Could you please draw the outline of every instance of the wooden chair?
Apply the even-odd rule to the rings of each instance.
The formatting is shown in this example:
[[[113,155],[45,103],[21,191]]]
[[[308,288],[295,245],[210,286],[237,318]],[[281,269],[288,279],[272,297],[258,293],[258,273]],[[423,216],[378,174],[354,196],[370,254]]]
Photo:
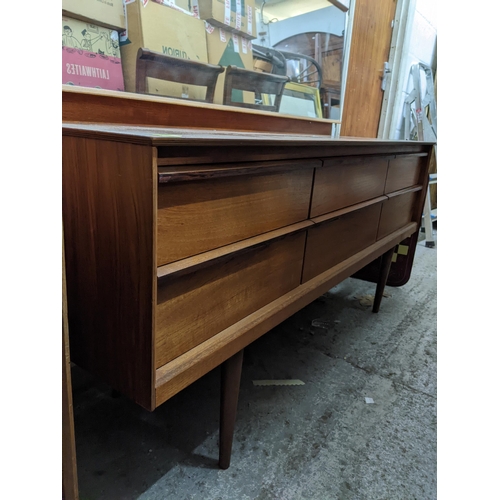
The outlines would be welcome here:
[[[145,48],[140,48],[137,55],[136,78],[136,93],[147,94],[147,77],[174,82],[206,87],[206,95],[204,100],[194,99],[189,99],[209,103],[213,102],[218,75],[225,69],[221,66],[168,56]]]
[[[285,84],[291,79],[289,77],[280,75],[259,72],[245,69],[234,66],[228,66],[226,70],[224,88],[223,104],[228,105],[261,110],[278,112]],[[252,103],[236,102],[232,100],[232,90],[237,90],[255,92],[255,101],[261,101],[260,103]],[[262,102],[262,94],[275,94],[274,104],[265,104]]]

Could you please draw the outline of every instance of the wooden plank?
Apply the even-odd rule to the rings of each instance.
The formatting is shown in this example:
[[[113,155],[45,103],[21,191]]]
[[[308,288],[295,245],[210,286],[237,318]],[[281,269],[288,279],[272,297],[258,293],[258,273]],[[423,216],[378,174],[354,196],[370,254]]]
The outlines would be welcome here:
[[[68,305],[72,358],[74,362],[98,376],[110,385],[147,409],[152,409],[153,360],[152,343],[154,295],[154,285],[156,281],[156,263],[154,259],[154,197],[157,181],[152,148],[120,143],[68,137],[63,137],[63,215],[65,232],[68,292]]]
[[[270,303],[167,364],[156,370],[156,397],[157,405],[161,404],[199,378],[207,373],[314,300],[320,295],[353,274],[416,231],[417,223],[411,223],[353,256],[327,271],[303,284],[276,300]]]
[[[337,219],[331,220],[308,229],[302,281],[304,283],[372,244],[376,241],[382,203],[378,203],[341,216]]]
[[[156,368],[160,367],[191,349],[238,321],[298,286],[300,281],[305,240],[305,230],[277,241],[270,241],[267,245],[242,254],[236,255],[222,265],[216,264],[193,273],[179,277],[173,276],[158,286],[158,294],[156,344]]]
[[[327,214],[309,219],[315,224],[320,224],[339,217],[349,213],[351,213],[369,206],[385,201],[389,197],[384,195],[384,196],[377,197],[360,203],[327,213]]]
[[[64,500],[78,500],[79,496],[78,489],[77,464],[73,410],[72,388],[69,343],[67,304],[66,271],[64,245],[64,241],[62,255],[63,259],[62,272],[62,476],[63,496]]]
[[[349,0],[328,0],[329,2],[341,10],[341,11],[346,12],[349,10]]]
[[[307,219],[308,215],[313,172],[312,168],[291,171],[285,176],[281,173],[257,176],[243,176],[211,179],[182,183],[160,185],[158,190],[157,237],[157,262],[159,266],[217,248]]]
[[[319,142],[301,143],[295,140],[295,144],[285,145],[281,142],[265,144],[261,142],[247,143],[241,141],[240,145],[225,144],[223,148],[203,145],[197,146],[195,142],[190,146],[158,146],[158,152],[159,162],[163,165],[186,165],[226,163],[229,156],[235,163],[253,161],[257,162],[286,160],[287,159],[324,159],[350,156],[371,155],[409,154],[424,151],[426,146],[422,145],[410,144],[408,140],[393,144],[359,143],[355,147],[351,144],[338,140],[333,140],[329,143]]]
[[[401,155],[389,161],[389,165],[384,193],[389,193],[408,187],[418,184],[421,177],[422,171],[426,166],[428,162],[428,158],[425,156],[411,155]]]
[[[293,234],[313,225],[313,221],[307,220],[301,222],[234,243],[223,247],[165,265],[157,268],[157,277],[159,281],[167,277],[174,275],[179,275],[196,272],[201,269],[214,264],[223,262],[235,255],[246,251],[250,251],[259,246],[266,245],[271,241]]]
[[[245,175],[267,175],[272,173],[311,168],[317,168],[322,166],[321,160],[300,160],[298,161],[252,162],[250,163],[207,165],[191,165],[163,167],[159,166],[158,171],[158,178],[159,184],[218,178]]]
[[[379,229],[377,239],[383,238],[414,220],[414,214],[415,208],[421,188],[420,187],[417,191],[411,190],[397,196],[394,196],[382,203],[382,212],[381,212]]]
[[[331,137],[333,121],[320,119],[289,116],[257,110],[240,109],[234,107],[188,101],[165,97],[147,96],[138,94],[97,89],[76,88],[63,85],[62,96],[62,122],[110,123],[119,124],[215,129],[266,132],[295,133],[299,134],[304,132]]]
[[[395,16],[396,0],[356,0],[353,22],[346,84],[344,94],[344,101],[341,122],[340,135],[344,137],[377,137],[382,105],[383,93],[381,86],[383,76],[384,62],[389,60],[389,54],[392,31],[391,23]]]
[[[384,193],[384,189],[389,161],[388,157],[357,158],[342,158],[325,161],[322,169],[316,171],[314,183],[310,217],[315,217],[373,198],[380,196]]]

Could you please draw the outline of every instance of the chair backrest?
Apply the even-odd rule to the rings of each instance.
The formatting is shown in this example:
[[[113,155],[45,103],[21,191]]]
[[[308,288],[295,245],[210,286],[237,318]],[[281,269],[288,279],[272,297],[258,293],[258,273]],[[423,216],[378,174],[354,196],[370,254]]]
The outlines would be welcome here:
[[[254,109],[278,112],[285,84],[291,79],[285,76],[254,71],[233,66],[227,66],[225,76],[223,104]],[[262,100],[262,94],[275,95],[274,103],[269,102],[269,104],[259,103],[251,104],[253,103],[236,102],[232,100],[232,90],[237,90],[255,92],[255,100]]]
[[[222,66],[205,63],[168,56],[145,48],[139,48],[137,55],[136,76],[136,93],[147,94],[147,79],[148,77],[162,80],[206,87],[206,95],[203,102],[212,103],[214,98],[215,88],[217,81],[218,75],[225,70]]]

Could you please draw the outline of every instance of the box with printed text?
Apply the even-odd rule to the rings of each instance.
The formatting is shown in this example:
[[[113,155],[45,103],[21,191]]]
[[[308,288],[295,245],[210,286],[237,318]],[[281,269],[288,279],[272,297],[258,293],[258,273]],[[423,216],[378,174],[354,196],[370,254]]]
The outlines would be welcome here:
[[[138,50],[144,48],[167,55],[202,62],[208,62],[207,47],[204,22],[190,15],[153,1],[145,2],[143,0],[127,3],[127,29],[125,35],[121,40],[121,49],[126,92],[136,92],[136,62]],[[151,94],[182,98],[203,100],[207,89],[203,87],[148,78],[147,91]]]
[[[192,12],[197,16],[204,20],[208,21],[213,26],[222,28],[228,31],[235,32],[240,35],[250,39],[256,39],[255,6],[255,0],[191,0],[192,4]]]
[[[113,28],[117,30],[125,29],[125,23],[124,0],[62,0],[62,7],[63,15],[71,18],[78,19],[105,27]]]
[[[205,23],[208,55],[208,62],[212,64],[219,65],[225,67],[231,65],[248,69],[253,69],[253,60],[251,40],[220,28],[214,27],[208,23]],[[219,75],[215,92],[214,103],[219,104],[223,104],[223,92],[225,77],[225,72]],[[249,92],[244,92],[237,90],[233,90],[233,101],[240,102],[254,103],[253,95]]]
[[[117,31],[62,16],[62,84],[124,91],[124,84],[118,35]]]

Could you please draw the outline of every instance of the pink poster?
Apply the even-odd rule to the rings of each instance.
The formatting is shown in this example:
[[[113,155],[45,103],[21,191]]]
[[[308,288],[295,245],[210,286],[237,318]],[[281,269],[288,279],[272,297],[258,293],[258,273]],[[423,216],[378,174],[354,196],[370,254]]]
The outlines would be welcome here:
[[[106,55],[98,54],[81,49],[66,47],[62,47],[62,83],[80,86],[106,89],[113,90],[124,91],[124,84],[121,61],[121,58]]]

